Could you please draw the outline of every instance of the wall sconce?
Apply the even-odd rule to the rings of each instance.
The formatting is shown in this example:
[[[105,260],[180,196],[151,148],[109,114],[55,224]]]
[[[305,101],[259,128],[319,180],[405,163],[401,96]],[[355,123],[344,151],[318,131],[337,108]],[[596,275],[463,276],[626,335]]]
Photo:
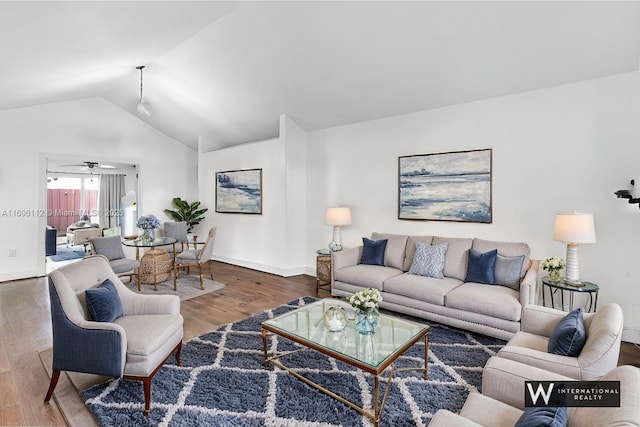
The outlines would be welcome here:
[[[326,209],[325,223],[333,226],[333,239],[329,246],[332,251],[337,251],[342,249],[341,242],[340,225],[347,225],[351,224],[351,215],[350,208],[344,207],[335,207]]]
[[[566,272],[564,281],[568,284],[578,286],[583,285],[580,279],[579,266],[578,244],[583,243],[595,243],[596,239],[594,223],[592,214],[572,213],[556,214],[554,232],[554,240],[567,243],[566,262]]]

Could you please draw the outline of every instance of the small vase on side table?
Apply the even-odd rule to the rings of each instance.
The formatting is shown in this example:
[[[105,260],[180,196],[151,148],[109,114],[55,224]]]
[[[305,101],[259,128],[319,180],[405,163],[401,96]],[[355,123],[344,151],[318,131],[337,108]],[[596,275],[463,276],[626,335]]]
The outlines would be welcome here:
[[[549,270],[548,274],[549,280],[554,281],[552,282],[557,282],[561,280],[560,271],[561,270]]]

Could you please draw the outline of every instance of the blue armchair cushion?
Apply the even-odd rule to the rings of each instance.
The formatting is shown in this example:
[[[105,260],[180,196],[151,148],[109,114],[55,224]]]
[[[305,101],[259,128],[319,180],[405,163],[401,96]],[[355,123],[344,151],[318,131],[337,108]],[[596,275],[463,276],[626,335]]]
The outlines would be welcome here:
[[[376,240],[371,240],[367,238],[363,237],[363,250],[362,255],[360,260],[360,264],[377,265],[384,266],[384,257],[387,243],[388,239]]]
[[[497,249],[492,250],[482,253],[476,251],[471,249],[469,253],[468,267],[467,271],[466,282],[471,282],[487,284],[495,284],[495,270],[497,255]]]
[[[88,310],[95,321],[102,322],[112,322],[123,315],[123,311],[122,304],[114,284],[108,279],[107,279],[97,287],[85,291],[85,298]]]
[[[516,423],[514,427],[560,427],[567,426],[568,422],[568,413],[566,407],[532,407],[526,409],[522,415]]]
[[[554,354],[575,357],[579,355],[586,341],[586,333],[583,318],[583,309],[579,307],[566,315],[558,324],[550,335],[548,345],[548,352]]]

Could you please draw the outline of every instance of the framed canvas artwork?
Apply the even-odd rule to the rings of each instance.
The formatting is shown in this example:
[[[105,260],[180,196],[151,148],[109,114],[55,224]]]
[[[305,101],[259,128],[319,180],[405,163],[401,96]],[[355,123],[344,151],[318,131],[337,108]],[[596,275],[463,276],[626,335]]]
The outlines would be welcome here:
[[[399,191],[398,218],[410,220],[437,220],[488,223],[492,223],[492,149],[487,149],[407,156],[399,157]]]
[[[237,170],[216,172],[216,212],[223,213],[262,214],[262,169],[249,169],[247,170]]]

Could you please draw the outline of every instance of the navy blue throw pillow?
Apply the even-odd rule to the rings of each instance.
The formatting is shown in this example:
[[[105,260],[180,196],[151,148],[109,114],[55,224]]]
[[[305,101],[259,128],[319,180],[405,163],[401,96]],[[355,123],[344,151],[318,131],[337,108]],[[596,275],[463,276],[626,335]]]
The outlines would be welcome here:
[[[360,262],[360,264],[377,265],[384,265],[384,256],[387,243],[387,239],[377,240],[371,240],[363,237],[363,250]]]
[[[497,256],[497,248],[484,253],[480,253],[472,249],[469,252],[468,266],[466,279],[465,282],[471,282],[487,284],[495,284],[495,268]]]
[[[526,409],[522,415],[516,423],[514,427],[563,427],[568,425],[568,415],[566,407],[532,407]]]
[[[554,354],[575,357],[579,355],[586,341],[586,333],[583,318],[583,309],[579,307],[566,315],[558,324],[550,335],[548,345],[548,352]]]
[[[112,322],[123,315],[123,311],[122,304],[114,284],[107,278],[103,283],[96,287],[85,291],[85,298],[88,310],[95,321],[102,322]]]

